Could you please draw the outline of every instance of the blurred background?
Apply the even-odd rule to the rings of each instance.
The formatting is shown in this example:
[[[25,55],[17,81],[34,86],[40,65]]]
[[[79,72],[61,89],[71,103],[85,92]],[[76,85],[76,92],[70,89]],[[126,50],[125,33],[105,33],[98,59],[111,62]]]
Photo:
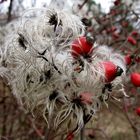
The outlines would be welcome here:
[[[101,45],[107,45],[112,48],[123,54],[126,61],[127,67],[127,77],[124,83],[126,92],[130,97],[123,97],[125,96],[113,92],[114,96],[108,101],[108,109],[106,105],[103,105],[100,112],[98,112],[96,116],[91,123],[87,125],[84,131],[84,138],[79,139],[79,136],[75,136],[74,139],[85,140],[140,140],[140,87],[136,85],[133,81],[131,77],[133,73],[140,73],[140,6],[140,0],[0,0],[0,45],[3,45],[6,41],[6,37],[10,32],[14,31],[14,22],[18,21],[25,11],[34,8],[40,9],[38,8],[56,7],[59,9],[63,9],[68,10],[73,13],[81,17],[86,27],[86,33],[90,33],[90,35],[94,37],[96,42]],[[7,82],[2,79],[0,81],[0,140],[48,140],[45,138],[46,122],[41,118],[34,118],[31,114],[23,112],[20,108],[9,87],[5,83]],[[63,139],[63,136],[59,137],[58,135],[55,140],[59,140]],[[140,75],[135,79],[140,83]]]

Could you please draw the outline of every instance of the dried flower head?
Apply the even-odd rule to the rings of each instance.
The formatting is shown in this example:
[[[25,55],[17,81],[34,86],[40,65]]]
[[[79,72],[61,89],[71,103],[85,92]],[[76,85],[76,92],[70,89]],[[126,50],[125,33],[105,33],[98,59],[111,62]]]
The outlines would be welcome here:
[[[125,62],[122,56],[105,46],[96,46],[94,43],[92,53],[89,57],[83,57],[81,56],[75,59],[71,54],[71,47],[73,40],[74,40],[84,35],[84,27],[79,17],[70,14],[63,11],[57,11],[53,9],[49,9],[45,10],[40,10],[34,17],[28,16],[25,13],[19,26],[6,44],[1,47],[0,56],[1,54],[0,63],[1,61],[0,74],[1,76],[7,79],[12,89],[13,94],[15,95],[20,103],[26,110],[31,112],[36,116],[36,111],[43,115],[49,127],[56,129],[68,127],[71,132],[78,132],[92,117],[99,109],[102,102],[106,103],[112,91],[120,88],[120,90],[124,92],[123,87],[123,80],[125,73]],[[101,63],[107,61],[113,62],[115,69],[119,67],[124,72],[118,76],[116,72],[113,78],[112,81],[106,82],[106,67],[101,67]]]

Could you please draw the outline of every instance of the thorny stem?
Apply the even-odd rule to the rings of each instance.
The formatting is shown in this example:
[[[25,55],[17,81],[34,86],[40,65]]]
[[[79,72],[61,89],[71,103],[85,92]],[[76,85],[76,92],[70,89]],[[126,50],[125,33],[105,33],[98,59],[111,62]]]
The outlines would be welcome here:
[[[137,132],[137,129],[130,118],[127,112],[127,110],[125,102],[125,97],[123,97],[123,102],[124,110],[125,110],[124,114],[126,117],[131,126],[131,127],[134,132],[136,140],[140,140]]]
[[[122,112],[125,116],[131,126],[132,129],[135,135],[136,140],[140,140],[138,134],[137,133],[137,129],[130,118],[127,112],[127,109],[125,103],[125,99],[124,101],[125,97],[123,97],[123,101],[124,109],[125,111],[122,111],[122,110],[123,109],[119,107],[115,102],[111,101],[111,103],[112,103],[120,110],[121,110]]]

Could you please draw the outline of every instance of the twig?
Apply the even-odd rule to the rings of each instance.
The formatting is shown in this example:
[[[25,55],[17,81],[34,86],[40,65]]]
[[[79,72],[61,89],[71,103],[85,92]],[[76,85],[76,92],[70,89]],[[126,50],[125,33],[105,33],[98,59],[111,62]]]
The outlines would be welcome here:
[[[85,0],[79,7],[79,9],[80,11],[83,7],[89,0]]]
[[[28,117],[31,123],[33,128],[39,137],[43,140],[44,140],[44,136],[43,136],[36,126],[33,119],[29,116],[30,117]]]
[[[13,4],[13,0],[10,0],[10,2],[8,10],[8,15],[7,22],[10,22],[12,17],[12,12]]]
[[[2,130],[2,136],[6,136],[6,122],[7,118],[6,109],[6,99],[8,98],[5,98],[5,91],[6,93],[5,89],[5,87],[6,89],[5,84],[3,84],[3,97],[4,95],[3,100],[3,114],[4,112],[3,116],[3,120],[2,125],[3,125]]]
[[[137,133],[137,129],[130,118],[127,112],[127,109],[125,103],[125,97],[123,97],[123,101],[124,109],[125,110],[124,114],[126,117],[131,126],[132,129],[135,135],[136,140],[139,140],[139,137]]]
[[[80,132],[80,140],[85,140],[85,135],[84,134],[85,130],[85,126],[84,125]]]
[[[116,102],[111,101],[111,103],[112,103],[120,110],[122,110],[120,111],[124,114],[128,121],[131,126],[132,129],[135,135],[136,140],[139,140],[139,137],[137,133],[137,129],[130,118],[129,117],[128,113],[127,112],[126,106],[124,105],[125,112],[124,110],[123,112],[121,107],[120,107],[116,104],[114,103]],[[123,98],[123,103],[125,104],[124,98],[126,97]]]

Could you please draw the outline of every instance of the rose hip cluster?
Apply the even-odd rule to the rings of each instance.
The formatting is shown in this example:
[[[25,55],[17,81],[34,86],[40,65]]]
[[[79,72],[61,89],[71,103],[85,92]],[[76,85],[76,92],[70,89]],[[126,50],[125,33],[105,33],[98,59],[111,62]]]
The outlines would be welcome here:
[[[133,2],[129,2],[121,0],[114,0],[109,12],[104,14],[99,15],[99,14],[94,18],[97,23],[97,28],[94,27],[96,26],[92,26],[91,25],[89,29],[93,29],[88,31],[95,35],[97,40],[96,41],[100,44],[105,44],[112,47],[113,49],[121,51],[124,55],[125,63],[126,63],[128,82],[126,86],[127,89],[133,85],[137,90],[135,91],[139,92],[140,82],[140,70],[139,72],[140,66],[139,68],[140,60],[140,49],[139,44],[140,40],[140,36],[139,29],[140,31],[139,20],[139,11],[136,4],[139,1]],[[107,69],[113,65],[109,64],[108,63],[109,66],[103,68]],[[138,96],[136,97],[139,103],[139,94]],[[139,112],[139,108],[138,108],[136,112]],[[128,94],[132,95],[129,91]],[[139,115],[140,113],[137,113],[138,116]],[[112,71],[113,71],[113,67],[112,66]],[[111,78],[111,74],[109,74],[110,76]],[[107,78],[107,73],[106,76]]]
[[[90,37],[86,37],[82,36],[83,37],[80,37],[73,41],[71,48],[71,54],[74,59],[80,59],[80,57],[82,57],[88,59],[89,59],[89,63],[90,62],[90,58],[94,52],[94,48],[95,50],[93,42],[88,38]],[[108,83],[113,81],[116,77],[121,75],[123,72],[123,70],[118,66],[113,63],[114,62],[108,61],[101,61],[103,62],[99,63],[100,67],[102,67],[104,69],[105,75],[105,82]]]

